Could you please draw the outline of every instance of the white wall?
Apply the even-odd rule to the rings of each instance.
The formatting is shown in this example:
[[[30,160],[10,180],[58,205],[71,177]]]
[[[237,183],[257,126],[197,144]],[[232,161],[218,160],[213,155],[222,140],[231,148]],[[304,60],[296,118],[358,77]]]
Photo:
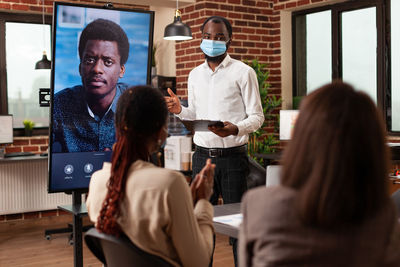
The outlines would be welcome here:
[[[175,13],[175,9],[166,7],[154,6],[150,6],[150,10],[155,11],[154,30],[154,35],[153,44],[157,47],[155,56],[156,60],[157,74],[164,76],[176,76],[176,60],[175,41],[169,41],[163,39],[164,34],[164,30],[167,25],[173,22],[174,17]]]

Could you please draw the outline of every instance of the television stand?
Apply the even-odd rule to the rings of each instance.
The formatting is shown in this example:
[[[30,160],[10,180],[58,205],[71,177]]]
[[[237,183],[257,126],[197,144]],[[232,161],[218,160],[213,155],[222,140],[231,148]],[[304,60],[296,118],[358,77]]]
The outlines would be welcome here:
[[[66,205],[58,206],[59,209],[72,213],[73,219],[72,228],[69,223],[67,228],[53,229],[45,230],[45,234],[48,230],[51,235],[52,232],[59,233],[65,233],[68,228],[68,232],[72,232],[72,239],[70,239],[70,244],[72,243],[74,247],[74,267],[83,267],[83,255],[82,248],[83,250],[82,241],[82,232],[94,226],[91,225],[83,227],[82,224],[82,217],[87,216],[88,212],[87,213],[86,205],[81,201],[82,193],[86,193],[81,191],[72,191],[72,197],[73,205]]]

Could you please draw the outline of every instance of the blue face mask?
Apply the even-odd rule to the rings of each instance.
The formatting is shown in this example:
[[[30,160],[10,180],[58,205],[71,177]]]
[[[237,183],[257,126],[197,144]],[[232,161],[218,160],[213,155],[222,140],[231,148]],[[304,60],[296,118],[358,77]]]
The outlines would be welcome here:
[[[205,39],[203,39],[201,44],[200,47],[204,53],[208,56],[213,57],[219,56],[225,53],[226,51],[226,42],[222,41],[216,41]]]

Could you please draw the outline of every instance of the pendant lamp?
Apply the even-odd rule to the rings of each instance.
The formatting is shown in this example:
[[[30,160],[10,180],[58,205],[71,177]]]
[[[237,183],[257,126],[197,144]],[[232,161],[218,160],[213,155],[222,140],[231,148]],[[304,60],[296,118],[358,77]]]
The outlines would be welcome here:
[[[48,60],[47,57],[46,51],[44,49],[42,59],[38,61],[35,65],[35,69],[51,69],[51,61]],[[43,31],[43,47],[45,47],[45,36],[44,27],[45,23],[44,14],[44,0],[40,0],[42,1],[42,13]]]
[[[167,40],[188,40],[193,39],[192,34],[190,27],[186,24],[183,23],[181,19],[181,13],[178,8],[178,0],[177,1],[177,6],[174,18],[174,22],[166,26],[166,27],[164,31],[164,39]]]

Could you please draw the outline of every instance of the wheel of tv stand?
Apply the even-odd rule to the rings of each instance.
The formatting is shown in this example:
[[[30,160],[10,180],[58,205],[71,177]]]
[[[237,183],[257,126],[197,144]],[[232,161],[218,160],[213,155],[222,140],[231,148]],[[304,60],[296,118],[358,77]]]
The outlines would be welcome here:
[[[73,238],[73,234],[71,233],[69,237],[68,243],[70,243],[68,244],[72,246],[74,243]]]
[[[51,236],[49,235],[45,235],[46,240],[50,240],[51,238]]]

